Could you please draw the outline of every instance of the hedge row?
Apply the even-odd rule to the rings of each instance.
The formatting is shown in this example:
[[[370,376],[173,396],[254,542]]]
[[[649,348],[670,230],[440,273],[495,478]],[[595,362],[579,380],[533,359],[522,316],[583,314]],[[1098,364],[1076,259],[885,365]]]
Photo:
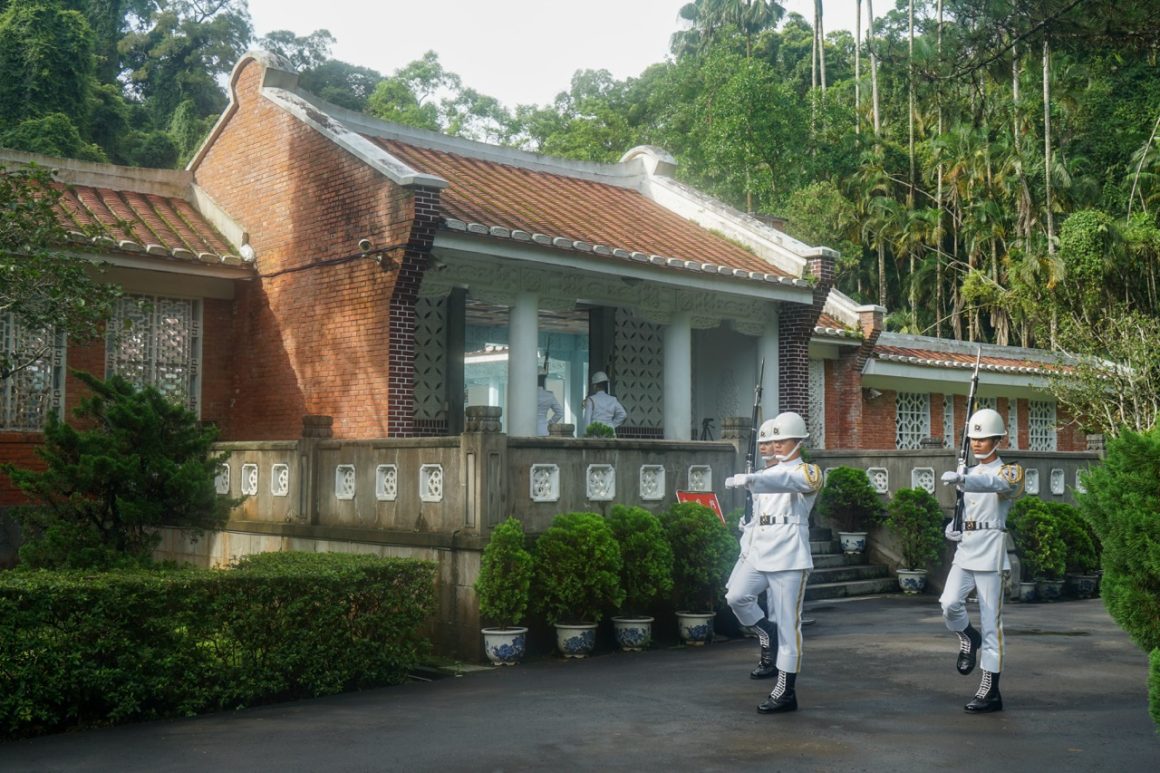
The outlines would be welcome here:
[[[272,553],[245,558],[235,569],[115,572],[0,572],[0,738],[13,738],[67,729],[194,714],[399,683],[427,651],[420,629],[433,612],[435,567],[431,562],[338,554]]]

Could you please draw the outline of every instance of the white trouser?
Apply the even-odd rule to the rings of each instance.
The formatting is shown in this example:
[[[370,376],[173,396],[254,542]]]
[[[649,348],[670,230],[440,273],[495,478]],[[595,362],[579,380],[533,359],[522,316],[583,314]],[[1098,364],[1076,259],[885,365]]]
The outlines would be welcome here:
[[[757,603],[757,598],[763,591],[767,592],[768,619],[777,626],[778,642],[777,668],[788,673],[796,673],[800,670],[801,652],[801,611],[809,569],[766,572],[756,570],[747,562],[742,561],[735,567],[730,579],[725,599],[741,624],[747,626],[754,626],[763,616],[761,608]]]
[[[995,571],[971,571],[952,564],[947,577],[944,591],[940,598],[944,619],[948,629],[955,632],[965,631],[970,622],[964,602],[971,589],[976,588],[980,611],[980,626],[982,638],[979,664],[982,669],[994,673],[1001,673],[1004,647],[1001,613],[1002,609],[1004,584],[1002,573]]]

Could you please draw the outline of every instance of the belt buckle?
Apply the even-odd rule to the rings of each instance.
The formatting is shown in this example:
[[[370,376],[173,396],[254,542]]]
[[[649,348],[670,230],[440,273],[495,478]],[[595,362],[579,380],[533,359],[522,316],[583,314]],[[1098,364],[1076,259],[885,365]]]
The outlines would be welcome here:
[[[772,517],[767,515],[761,515],[759,518],[759,524],[763,526],[770,525],[772,521]]]
[[[964,524],[964,531],[975,531],[978,527],[976,523],[977,522],[969,521]]]

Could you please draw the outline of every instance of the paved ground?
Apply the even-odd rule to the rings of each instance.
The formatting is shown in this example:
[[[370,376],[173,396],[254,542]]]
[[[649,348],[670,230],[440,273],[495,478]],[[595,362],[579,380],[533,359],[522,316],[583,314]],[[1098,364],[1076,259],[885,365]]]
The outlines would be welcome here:
[[[799,712],[765,717],[754,710],[769,686],[746,678],[757,652],[754,640],[721,641],[703,649],[672,647],[635,654],[610,653],[579,661],[542,658],[514,667],[366,692],[177,721],[156,722],[0,744],[0,771],[524,771],[529,770],[758,771],[1147,771],[1160,769],[1160,739],[1147,713],[1146,658],[1110,620],[1099,600],[1006,606],[1007,657],[1002,686],[1006,711],[994,715],[968,716],[961,709],[977,687],[977,673],[965,678],[953,671],[957,640],[944,630],[934,597],[889,596],[848,602],[821,602],[808,612],[817,622],[805,629],[805,664],[798,681]]]

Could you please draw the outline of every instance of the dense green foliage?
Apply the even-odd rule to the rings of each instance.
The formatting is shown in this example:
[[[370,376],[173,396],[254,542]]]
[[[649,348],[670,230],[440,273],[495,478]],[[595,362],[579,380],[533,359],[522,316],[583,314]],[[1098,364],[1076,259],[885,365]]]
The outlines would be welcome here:
[[[496,527],[482,553],[480,572],[475,584],[481,616],[497,623],[501,628],[519,625],[524,619],[528,606],[533,567],[532,555],[525,546],[526,540],[522,522],[511,515]]]
[[[616,438],[616,429],[605,423],[597,421],[593,421],[586,426],[585,430],[584,437],[603,438]]]
[[[434,611],[434,564],[361,555],[273,553],[244,559],[236,570],[98,573],[14,571],[0,573],[0,718],[0,738],[12,738],[85,727],[238,708],[400,682],[426,651],[421,628]]]
[[[618,607],[623,602],[624,592],[620,585],[621,558],[619,545],[609,525],[600,514],[575,512],[556,516],[551,526],[536,539],[533,561],[534,567],[533,592],[536,606],[549,624],[564,623],[599,623],[607,609]]]
[[[660,519],[673,554],[673,597],[678,611],[704,612],[716,610],[723,602],[725,584],[738,556],[739,545],[735,538],[711,509],[698,503],[675,503],[662,513]]]
[[[671,591],[673,584],[672,574],[673,554],[659,518],[644,508],[619,505],[614,505],[608,518],[608,522],[619,544],[622,558],[621,585],[625,595],[621,613],[628,615],[645,613],[651,603]]]
[[[1037,497],[1029,496],[1022,498],[1013,505],[1008,515],[1007,524],[1017,551],[1024,564],[1023,580],[1047,579],[1052,580],[1062,579],[1066,570],[1067,550],[1059,520],[1048,504]]]
[[[818,517],[836,527],[839,531],[852,532],[866,532],[883,513],[882,499],[873,488],[865,471],[859,468],[840,466],[829,471],[824,485],[815,503],[815,511]]]
[[[125,556],[146,562],[160,538],[158,527],[188,528],[192,536],[223,526],[233,501],[215,492],[214,477],[224,457],[211,452],[217,429],[202,426],[193,412],[166,399],[154,386],[139,389],[119,375],[103,381],[83,372],[73,374],[93,392],[76,407],[76,427],[51,414],[44,430],[44,444],[36,450],[47,465],[43,470],[18,469],[6,464],[2,470],[36,503],[18,512],[27,537],[19,555],[31,567],[76,568],[107,566]]]
[[[1088,470],[1082,478],[1087,491],[1076,495],[1081,512],[1094,529],[1100,541],[1102,566],[1101,595],[1111,616],[1150,657],[1149,699],[1152,718],[1160,726],[1160,516],[1160,427],[1145,433],[1126,432],[1107,443],[1105,462]]]
[[[923,488],[906,488],[898,490],[887,504],[884,524],[898,538],[901,557],[901,568],[915,570],[927,569],[930,564],[939,557],[943,542],[943,514],[936,498]]]
[[[1100,569],[1100,545],[1098,537],[1091,525],[1083,516],[1076,506],[1061,502],[1050,502],[1046,505],[1054,518],[1065,546],[1065,572],[1073,574],[1090,574]]]

